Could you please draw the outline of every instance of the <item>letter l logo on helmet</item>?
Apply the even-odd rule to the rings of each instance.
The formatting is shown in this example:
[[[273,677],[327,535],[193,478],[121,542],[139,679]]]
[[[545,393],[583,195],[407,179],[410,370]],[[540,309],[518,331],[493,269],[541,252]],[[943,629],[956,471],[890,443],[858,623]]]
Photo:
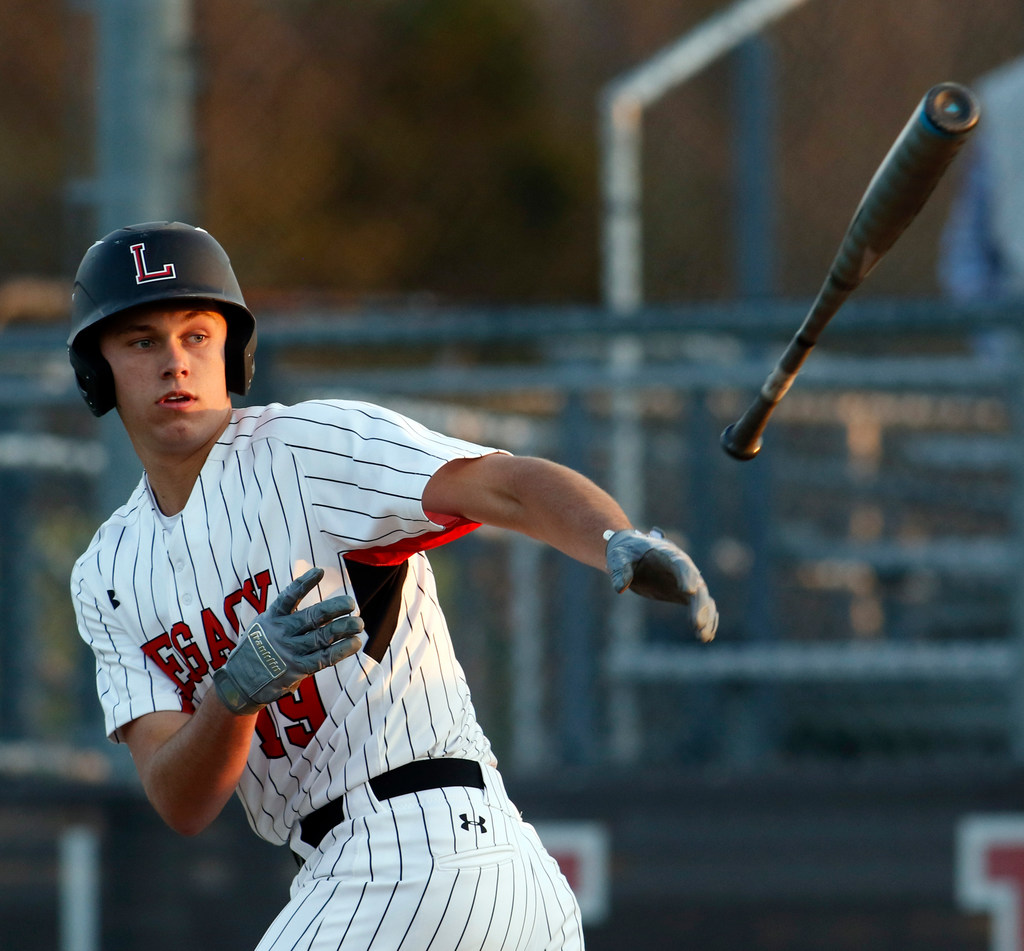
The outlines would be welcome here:
[[[170,279],[174,279],[176,275],[175,265],[171,263],[165,264],[160,270],[152,271],[148,270],[145,258],[145,243],[138,243],[130,246],[130,251],[133,257],[136,273],[136,283],[141,284],[149,282]]]

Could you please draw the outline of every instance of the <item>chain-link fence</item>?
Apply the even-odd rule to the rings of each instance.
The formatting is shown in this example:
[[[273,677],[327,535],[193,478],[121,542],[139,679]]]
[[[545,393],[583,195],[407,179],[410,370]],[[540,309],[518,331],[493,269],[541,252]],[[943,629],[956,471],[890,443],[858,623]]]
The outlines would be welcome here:
[[[1013,312],[909,302],[849,304],[772,420],[761,456],[741,464],[719,450],[718,433],[741,411],[800,314],[799,305],[725,305],[647,310],[634,316],[626,342],[642,354],[633,372],[617,372],[609,357],[624,344],[621,323],[596,310],[375,310],[262,316],[255,400],[347,396],[381,401],[464,438],[554,457],[608,483],[618,480],[616,442],[636,430],[641,453],[629,461],[643,494],[643,524],[660,524],[695,555],[719,603],[723,626],[712,645],[693,644],[676,608],[613,595],[601,575],[526,540],[482,530],[432,554],[441,594],[479,715],[529,817],[601,820],[613,834],[615,914],[594,932],[595,947],[619,947],[643,916],[652,942],[726,935],[751,947],[778,947],[764,930],[784,926],[792,948],[816,947],[822,935],[904,935],[906,947],[981,948],[984,933],[951,906],[953,820],[967,808],[1012,808],[1018,775],[1021,521],[1021,381]],[[121,484],[139,475],[116,437],[117,419],[93,420],[74,391],[57,333],[6,330],[0,400],[26,428],[0,438],[5,516],[0,591],[3,721],[0,768],[23,788],[46,788],[74,776],[74,813],[121,771],[131,777],[129,758],[103,759],[90,657],[76,638],[62,579]],[[154,861],[192,897],[175,913],[172,943],[201,933],[211,884],[245,854],[243,830],[226,818],[187,852],[140,801],[137,837],[119,820],[102,826],[105,933],[125,948],[160,920],[125,903]],[[42,883],[29,902],[5,902],[0,914],[28,928],[54,900],[51,804],[41,803],[39,828],[24,827],[16,801],[5,808],[11,877],[23,866]],[[270,874],[286,879],[286,856],[256,853]],[[1003,359],[977,345],[1003,333]],[[641,606],[626,628],[615,605]],[[944,942],[928,944],[918,927],[934,929]],[[225,910],[225,933],[239,916]]]
[[[634,319],[628,339],[602,311],[385,311],[309,314],[303,322],[268,313],[261,324],[259,370],[252,400],[345,396],[386,403],[438,429],[477,441],[563,461],[608,486],[633,484],[639,524],[663,526],[694,555],[722,609],[722,631],[710,648],[689,643],[678,609],[612,595],[601,575],[526,540],[487,530],[434,553],[444,601],[483,721],[510,768],[531,771],[557,763],[636,762],[737,767],[813,761],[944,761],[963,757],[1012,761],[1021,756],[1017,677],[1022,626],[1017,580],[1021,566],[1020,377],[1011,313],[867,302],[849,305],[771,422],[765,451],[751,463],[738,463],[719,450],[718,434],[740,411],[801,314],[795,305],[648,310]],[[99,426],[81,406],[53,335],[9,332],[4,394],[24,429],[4,435],[5,537],[5,645],[4,734],[15,739],[99,739],[89,660],[76,640],[62,581],[92,529],[138,477],[138,468],[110,416]],[[618,371],[610,358],[625,338],[641,355],[634,370]],[[1001,333],[1002,357],[977,347]],[[639,450],[623,457],[622,442]]]

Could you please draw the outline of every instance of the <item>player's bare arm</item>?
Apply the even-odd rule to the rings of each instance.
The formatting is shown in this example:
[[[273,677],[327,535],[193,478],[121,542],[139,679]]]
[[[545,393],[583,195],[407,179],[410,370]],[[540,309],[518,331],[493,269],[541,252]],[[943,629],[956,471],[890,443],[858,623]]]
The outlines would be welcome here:
[[[215,819],[233,794],[246,762],[256,716],[241,717],[233,714],[215,700],[211,693],[211,702],[202,704],[195,713],[159,712],[148,714],[126,725],[122,731],[148,799],[167,825],[182,835],[197,835]]]
[[[648,534],[632,529],[625,513],[612,497],[580,473],[544,459],[492,454],[477,458],[452,460],[435,473],[424,490],[423,502],[425,511],[460,516],[488,525],[514,530],[546,543],[582,562],[607,571],[617,592],[629,589],[644,597],[687,605],[693,630],[701,641],[711,641],[718,628],[718,612],[700,572],[687,554],[657,532]]]
[[[629,520],[617,502],[602,489],[580,473],[545,459],[496,453],[477,458],[451,460],[432,476],[424,492],[423,504],[426,511],[463,517],[479,523],[516,531],[539,540],[592,567],[603,569],[605,565],[605,531],[629,528]]]

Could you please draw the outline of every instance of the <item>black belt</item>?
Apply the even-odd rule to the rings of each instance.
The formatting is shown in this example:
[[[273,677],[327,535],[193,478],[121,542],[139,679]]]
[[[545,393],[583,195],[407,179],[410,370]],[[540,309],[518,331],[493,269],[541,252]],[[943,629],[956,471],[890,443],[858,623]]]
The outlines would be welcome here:
[[[436,758],[414,761],[370,779],[369,786],[378,800],[385,800],[402,795],[440,787],[463,786],[484,789],[483,773],[479,762],[461,759]],[[337,799],[326,804],[300,821],[300,839],[315,849],[327,833],[345,819],[344,799]]]

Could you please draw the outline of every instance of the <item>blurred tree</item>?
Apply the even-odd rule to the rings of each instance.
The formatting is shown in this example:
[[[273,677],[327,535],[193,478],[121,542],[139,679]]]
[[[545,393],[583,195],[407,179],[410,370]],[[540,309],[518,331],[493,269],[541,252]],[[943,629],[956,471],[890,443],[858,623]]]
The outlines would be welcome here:
[[[526,304],[543,300],[593,302],[598,300],[600,204],[596,98],[605,83],[643,61],[727,4],[725,0],[266,0],[193,0],[203,222],[225,240],[248,287],[368,298],[428,292],[440,297]],[[910,110],[929,85],[945,79],[968,81],[1024,50],[1024,7],[1016,0],[977,0],[969,8],[946,4],[938,17],[934,0],[844,0],[804,5],[770,32],[778,66],[779,286],[785,294],[811,295],[868,179]],[[0,284],[22,275],[68,276],[95,230],[68,200],[73,179],[89,179],[92,149],[92,4],[59,0],[5,0],[0,15]],[[644,122],[644,229],[646,297],[654,301],[730,296],[733,219],[730,63],[722,61],[658,104]],[[934,292],[934,246],[950,189],[943,186],[863,294]]]
[[[430,291],[442,296],[499,300],[592,297],[595,225],[590,219],[594,144],[562,133],[551,123],[538,67],[538,27],[526,6],[501,0],[383,0],[369,5],[310,0],[283,7],[254,3],[240,37],[237,3],[209,3],[200,14],[204,49],[205,205],[209,224],[232,250],[242,272],[261,285],[284,284],[336,289],[359,295]]]
[[[0,122],[0,252],[0,283],[20,274],[57,273],[62,266],[64,248],[61,231],[67,149],[63,138],[66,117],[65,26],[61,0],[5,0],[0,16]]]

